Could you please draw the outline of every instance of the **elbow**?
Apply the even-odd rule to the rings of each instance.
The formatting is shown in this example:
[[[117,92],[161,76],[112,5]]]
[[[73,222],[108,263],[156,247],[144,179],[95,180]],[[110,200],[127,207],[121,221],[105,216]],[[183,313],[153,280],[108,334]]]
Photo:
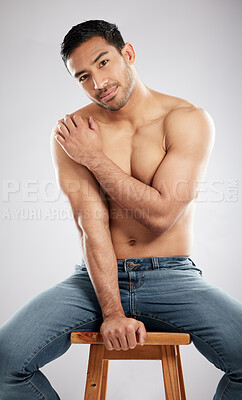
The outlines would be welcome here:
[[[185,209],[184,205],[183,207],[178,210],[179,209],[170,209],[165,215],[161,215],[153,219],[153,221],[149,229],[158,236],[170,230],[180,217],[183,213]]]
[[[168,230],[171,229],[169,228],[173,225],[169,220],[168,222],[168,218],[163,216],[156,216],[156,217],[151,219],[150,217],[148,221],[147,220],[146,226],[151,232],[158,236],[164,233]]]
[[[158,236],[164,233],[169,230],[172,226],[174,224],[168,223],[167,219],[165,222],[163,218],[161,219],[157,219],[149,228],[151,232]]]
[[[86,235],[87,235],[96,231],[101,231],[109,229],[109,214],[107,210],[103,208],[96,208],[90,207],[85,209],[75,208],[73,206],[73,214],[76,225],[79,232],[81,236]]]
[[[83,241],[89,240],[97,242],[102,242],[104,236],[109,235],[110,233],[109,225],[106,220],[100,219],[102,220],[92,220],[84,221],[80,219],[76,221],[76,223],[80,236],[81,240]]]

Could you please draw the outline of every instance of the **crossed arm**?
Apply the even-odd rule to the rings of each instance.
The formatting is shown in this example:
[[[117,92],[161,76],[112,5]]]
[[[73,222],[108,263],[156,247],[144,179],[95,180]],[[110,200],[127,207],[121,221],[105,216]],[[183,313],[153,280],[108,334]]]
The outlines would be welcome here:
[[[91,121],[89,130],[80,116],[75,116],[75,124],[69,116],[65,118],[64,123],[60,127],[62,136],[57,135],[56,139],[66,152],[77,162],[84,165],[90,170],[109,196],[122,208],[130,213],[130,215],[156,234],[160,234],[171,228],[189,203],[198,196],[198,192],[214,143],[215,130],[213,120],[207,112],[199,108],[191,110],[182,108],[174,111],[167,116],[165,121],[167,154],[158,168],[153,178],[152,186],[147,185],[127,174],[101,151],[101,136],[97,123]],[[88,146],[88,142],[92,144],[92,150]]]
[[[134,348],[137,343],[135,334],[137,333],[139,343],[144,344],[146,333],[144,324],[136,319],[126,318],[121,302],[118,281],[117,262],[111,238],[109,226],[109,213],[107,203],[99,188],[98,181],[105,190],[122,208],[134,211],[138,209],[148,211],[137,218],[138,212],[133,216],[150,229],[158,233],[164,231],[174,224],[187,203],[196,196],[196,183],[204,173],[214,140],[214,127],[210,116],[202,110],[191,112],[177,110],[176,118],[167,119],[166,124],[167,135],[166,139],[167,153],[165,158],[157,170],[152,182],[152,188],[125,173],[114,163],[102,153],[100,132],[94,122],[90,120],[90,130],[86,126],[81,118],[76,118],[74,124],[70,117],[64,119],[65,125],[56,128],[51,138],[52,155],[59,184],[62,190],[68,197],[72,208],[75,221],[80,234],[85,262],[102,311],[103,321],[100,330],[107,350]]]
[[[117,349],[115,350],[133,348],[137,345],[136,334],[137,332],[139,344],[144,344],[146,334],[145,326],[142,322],[131,318],[126,318],[122,305],[120,296],[118,278],[117,259],[114,251],[109,226],[109,213],[106,200],[100,191],[98,183],[93,175],[86,167],[75,162],[67,155],[51,134],[51,151],[57,179],[59,185],[63,192],[68,198],[73,211],[73,214],[80,236],[83,253],[83,257],[102,312],[103,322],[100,328],[100,332],[103,337],[105,345],[108,350]]]

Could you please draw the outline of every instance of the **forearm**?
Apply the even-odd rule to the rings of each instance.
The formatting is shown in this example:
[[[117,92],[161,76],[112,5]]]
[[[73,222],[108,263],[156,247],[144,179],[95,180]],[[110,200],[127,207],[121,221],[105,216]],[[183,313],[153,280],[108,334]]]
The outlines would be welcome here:
[[[118,276],[117,261],[110,235],[109,227],[102,226],[102,227],[96,225],[95,228],[88,228],[81,236],[83,250],[83,254],[87,269],[101,308],[102,309],[103,319],[111,315],[125,315],[122,306],[120,296],[118,281]]]
[[[155,189],[128,175],[111,160],[102,153],[99,153],[94,159],[90,160],[87,166],[89,169],[95,176],[97,180],[109,196],[123,209],[127,212],[135,219],[152,231],[161,233],[163,225],[165,231],[166,229],[166,223],[165,219],[168,214],[168,204],[167,200],[163,199],[160,193]]]

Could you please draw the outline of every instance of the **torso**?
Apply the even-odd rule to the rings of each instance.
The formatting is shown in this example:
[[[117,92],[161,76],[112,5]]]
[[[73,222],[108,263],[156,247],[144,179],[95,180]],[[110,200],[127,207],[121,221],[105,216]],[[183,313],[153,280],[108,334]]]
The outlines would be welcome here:
[[[152,91],[153,92],[156,106],[153,112],[146,119],[145,111],[140,126],[133,127],[128,124],[118,123],[114,125],[108,124],[100,118],[102,110],[99,107],[92,104],[80,110],[82,116],[88,118],[91,114],[98,122],[102,135],[104,153],[125,172],[147,185],[152,185],[152,180],[156,171],[166,154],[166,146],[164,122],[167,114],[173,110],[181,107],[194,108],[195,106],[187,101],[179,98]],[[193,243],[193,228],[195,205],[194,200],[189,204],[183,213],[169,230],[160,235],[154,234],[124,211],[111,199],[107,197],[110,213],[110,229],[114,248],[117,259],[132,258],[172,256],[190,256]]]

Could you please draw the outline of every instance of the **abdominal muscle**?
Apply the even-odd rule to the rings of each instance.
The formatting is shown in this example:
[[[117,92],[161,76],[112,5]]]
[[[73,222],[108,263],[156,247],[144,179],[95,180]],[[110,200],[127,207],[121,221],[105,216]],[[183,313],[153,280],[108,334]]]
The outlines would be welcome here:
[[[167,231],[159,235],[152,232],[138,221],[131,217],[123,210],[115,204],[109,204],[110,210],[110,230],[114,249],[117,259],[153,257],[180,256],[190,256],[193,244],[193,226],[195,206],[194,200],[186,208],[183,213],[172,227]]]

